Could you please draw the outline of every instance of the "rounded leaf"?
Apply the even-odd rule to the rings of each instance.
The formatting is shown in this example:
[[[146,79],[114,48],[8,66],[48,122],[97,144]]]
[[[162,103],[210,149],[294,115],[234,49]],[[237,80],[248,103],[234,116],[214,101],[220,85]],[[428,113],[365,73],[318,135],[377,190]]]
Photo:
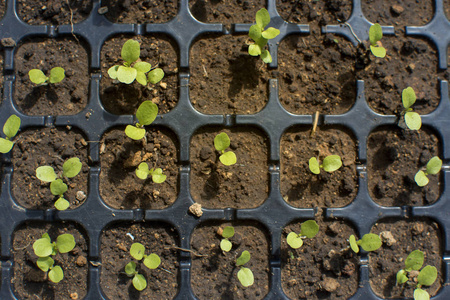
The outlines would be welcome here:
[[[232,226],[227,226],[223,229],[222,236],[222,237],[226,238],[230,238],[234,236],[235,232],[234,227]]]
[[[403,284],[408,281],[407,272],[405,270],[401,270],[397,272],[396,277],[396,281],[398,285]]]
[[[131,67],[119,66],[117,73],[117,79],[121,82],[127,84],[131,84],[136,78],[137,74],[137,70]]]
[[[253,285],[254,281],[254,277],[252,272],[249,268],[241,267],[237,274],[238,279],[243,286],[246,287]]]
[[[422,187],[427,185],[429,182],[429,180],[426,175],[422,170],[421,170],[417,172],[414,178],[414,179],[418,186]]]
[[[440,157],[434,156],[429,161],[426,166],[426,172],[429,174],[435,175],[436,174],[441,170],[442,164],[442,160],[438,158]]]
[[[73,158],[71,158],[65,161],[63,165],[63,172],[64,176],[69,177],[67,178],[72,178],[79,174],[82,168],[82,164],[79,159],[80,158],[75,157]]]
[[[62,195],[66,192],[68,188],[66,184],[60,179],[55,179],[57,180],[52,181],[50,185],[50,189],[52,194],[56,196],[58,196]]]
[[[147,85],[147,78],[146,74],[140,71],[137,71],[136,77],[136,81],[142,85],[145,86]]]
[[[61,281],[64,277],[64,274],[62,269],[60,266],[56,266],[52,268],[48,274],[48,276],[49,280],[55,283],[57,283]]]
[[[228,252],[230,251],[232,247],[232,243],[227,239],[222,239],[220,243],[220,247],[223,251]]]
[[[11,141],[3,138],[0,138],[0,153],[7,153],[11,150],[14,145],[15,144]]]
[[[260,39],[262,35],[262,31],[260,26],[256,25],[252,25],[249,30],[249,37],[252,38],[255,42]]]
[[[134,276],[136,273],[136,263],[132,261],[128,263],[125,267],[125,273],[129,276]]]
[[[371,44],[370,49],[373,55],[380,58],[384,58],[386,55],[386,49],[384,47],[380,46],[372,46]]]
[[[407,109],[409,108],[415,103],[416,99],[416,95],[412,87],[408,87],[405,89],[403,89],[402,94],[402,103],[405,109]]]
[[[215,136],[214,141],[214,145],[216,150],[218,151],[222,151],[226,149],[230,146],[230,140],[228,136],[225,132],[222,132]]]
[[[145,246],[140,243],[133,243],[130,249],[130,255],[137,260],[141,260],[143,257],[145,253]]]
[[[161,260],[159,256],[157,254],[151,253],[151,254],[144,258],[144,264],[147,268],[151,269],[155,269],[161,264]]]
[[[371,45],[376,45],[378,41],[380,41],[382,38],[383,37],[382,28],[380,25],[381,24],[375,23],[377,24],[372,25],[369,30],[369,38]]]
[[[296,249],[300,248],[303,244],[303,241],[299,235],[294,232],[290,232],[287,237],[286,240],[289,246],[295,249]]]
[[[437,278],[437,271],[436,267],[427,265],[421,270],[417,278],[418,283],[422,285],[429,286],[430,286],[434,283]]]
[[[262,37],[269,40],[274,38],[280,34],[280,30],[276,29],[272,27],[270,27],[268,28],[262,32]]]
[[[378,235],[370,233],[369,234],[365,234],[359,242],[359,245],[366,251],[374,251],[381,247],[382,243],[381,239]]]
[[[140,291],[144,290],[147,286],[147,283],[145,277],[141,274],[136,274],[133,278],[132,283],[136,290]]]
[[[138,71],[145,73],[149,72],[151,69],[151,64],[146,62],[139,61],[134,64],[133,67],[134,68]]]
[[[148,125],[152,123],[155,120],[158,113],[158,108],[156,104],[151,101],[144,101],[144,102],[140,104],[139,108],[137,109],[136,116],[140,124],[144,125]]]
[[[46,272],[53,266],[54,262],[54,260],[50,257],[39,257],[36,263],[39,268],[40,269],[45,272]]]
[[[311,157],[309,161],[309,168],[312,173],[316,174],[320,174],[320,168],[319,163],[316,157]]]
[[[405,122],[408,128],[412,130],[419,130],[421,127],[422,123],[421,118],[419,114],[415,112],[407,112],[405,115]]]
[[[356,253],[360,252],[359,251],[359,247],[356,241],[356,237],[354,235],[350,235],[349,240],[350,246],[352,250]]]
[[[162,173],[162,169],[160,168],[156,168],[152,175],[152,181],[155,183],[163,183],[166,179],[167,176],[163,174]]]
[[[405,268],[407,271],[416,270],[420,270],[421,266],[422,267],[424,260],[424,254],[422,251],[418,250],[414,250],[408,255],[405,261]]]
[[[256,14],[256,24],[263,29],[265,27],[270,23],[270,15],[266,8],[261,8]]]
[[[17,116],[13,114],[13,115],[10,116],[5,123],[3,129],[4,134],[10,139],[14,137],[17,133],[20,127],[21,123],[21,119]]]
[[[50,166],[41,166],[36,169],[36,177],[40,180],[46,182],[51,182],[55,180],[56,180],[57,177],[55,172],[53,168]]]
[[[144,138],[146,132],[144,128],[138,128],[134,126],[128,124],[125,130],[125,134],[132,139],[137,140]]]
[[[270,52],[267,50],[263,50],[265,51],[262,51],[260,55],[262,60],[263,60],[263,62],[267,64],[272,62],[272,58]]]
[[[251,258],[250,253],[246,250],[247,251],[243,251],[239,258],[237,258],[236,263],[237,266],[241,266],[248,262],[250,259]]]
[[[220,162],[225,165],[227,166],[234,165],[237,161],[237,159],[235,153],[231,151],[229,151],[223,154],[219,157]]]
[[[73,235],[69,234],[62,234],[57,237],[56,245],[59,252],[61,253],[65,253],[69,252],[75,248],[76,243]]]
[[[49,77],[49,82],[53,84],[53,83],[57,83],[62,81],[65,77],[65,71],[63,68],[59,67],[56,67],[51,69]]]
[[[414,291],[414,300],[429,300],[430,298],[430,297],[427,291],[423,290],[419,288],[416,288]]]
[[[116,65],[108,69],[108,75],[109,75],[111,79],[117,79],[117,73],[118,69],[120,66],[121,65]]]
[[[164,71],[160,68],[155,68],[155,69],[149,72],[148,75],[148,81],[153,84],[156,84],[161,81],[164,77]]]
[[[45,83],[48,79],[42,71],[37,69],[33,69],[28,72],[28,73],[30,80],[37,85]]]
[[[259,45],[255,44],[251,44],[250,46],[249,44],[248,53],[252,56],[259,56],[261,53],[261,47],[260,49]]]
[[[53,251],[53,246],[51,242],[48,238],[44,238],[44,237],[37,240],[33,243],[33,249],[35,254],[39,257],[47,257],[51,255]]]
[[[136,176],[141,179],[143,180],[147,179],[149,173],[149,169],[147,163],[143,162],[142,163],[141,162],[136,170]]]
[[[55,203],[54,205],[56,209],[62,211],[67,209],[68,207],[69,209],[70,204],[67,200],[62,197],[60,197]]]
[[[313,220],[307,220],[301,224],[301,233],[299,233],[303,236],[305,236],[308,238],[313,238],[319,231],[319,225]]]
[[[342,162],[340,156],[338,155],[330,155],[326,157],[325,157],[322,164],[323,165],[323,169],[328,172],[333,172],[340,168],[342,166]]]
[[[139,59],[140,53],[140,46],[139,42],[131,39],[125,42],[123,46],[121,51],[121,55],[122,59],[128,63],[130,63],[134,62]]]

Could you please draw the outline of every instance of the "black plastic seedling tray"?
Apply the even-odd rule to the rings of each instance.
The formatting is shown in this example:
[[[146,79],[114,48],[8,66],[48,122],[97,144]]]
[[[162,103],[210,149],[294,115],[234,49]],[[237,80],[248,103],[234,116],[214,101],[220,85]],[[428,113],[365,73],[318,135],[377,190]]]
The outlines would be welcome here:
[[[119,221],[162,221],[172,224],[179,234],[179,247],[190,248],[190,236],[197,224],[209,220],[256,220],[267,228],[270,235],[270,290],[265,299],[289,299],[282,291],[280,250],[282,228],[294,220],[314,218],[315,209],[303,209],[293,208],[284,201],[280,193],[280,139],[285,130],[294,125],[311,125],[314,118],[310,115],[293,115],[282,108],[278,99],[278,80],[270,80],[270,94],[268,103],[262,111],[253,115],[205,115],[198,112],[192,107],[189,97],[189,50],[195,38],[203,33],[229,33],[222,24],[204,24],[194,19],[188,9],[188,0],[179,0],[179,14],[167,24],[114,24],[97,12],[102,5],[100,0],[94,0],[91,14],[86,20],[73,26],[33,26],[25,24],[16,14],[16,0],[7,0],[6,12],[0,23],[0,39],[12,38],[16,45],[26,37],[38,36],[53,38],[75,34],[88,42],[90,53],[90,91],[88,104],[82,112],[71,116],[29,116],[22,113],[16,108],[13,95],[15,81],[14,56],[17,46],[4,47],[4,71],[3,100],[0,107],[0,125],[13,113],[22,118],[22,131],[29,127],[72,126],[80,129],[89,141],[99,141],[104,132],[113,127],[130,124],[135,121],[131,115],[112,115],[102,107],[99,94],[100,68],[100,50],[106,39],[117,34],[144,35],[148,33],[165,33],[176,41],[179,51],[179,96],[178,105],[168,113],[157,117],[156,125],[169,128],[175,133],[179,141],[180,185],[179,196],[173,205],[163,210],[115,210],[104,204],[99,194],[100,152],[98,142],[89,143],[90,164],[88,197],[83,205],[76,209],[59,212],[54,209],[44,210],[31,210],[22,208],[15,202],[11,192],[11,179],[13,171],[10,154],[2,156],[2,189],[0,206],[1,262],[2,281],[0,295],[1,300],[16,299],[11,281],[14,266],[11,252],[12,235],[17,226],[25,221],[34,220],[49,222],[60,220],[77,222],[86,230],[88,237],[89,282],[86,299],[106,299],[101,290],[99,282],[101,268],[100,245],[100,234],[107,225]],[[207,125],[220,125],[226,127],[238,125],[259,127],[266,134],[269,142],[270,195],[260,207],[252,209],[204,209],[203,217],[197,218],[187,213],[189,206],[194,203],[189,192],[190,169],[189,148],[190,140],[196,130]],[[377,221],[387,217],[407,218],[412,217],[426,217],[438,222],[443,232],[444,285],[434,299],[450,299],[450,189],[450,172],[448,164],[450,157],[450,104],[448,96],[448,82],[440,81],[440,104],[436,110],[422,117],[423,124],[432,128],[439,134],[443,147],[443,181],[445,185],[440,200],[426,207],[381,207],[370,198],[367,187],[366,164],[367,160],[366,147],[368,135],[378,126],[397,124],[397,117],[392,115],[379,115],[368,107],[364,94],[364,81],[357,81],[357,103],[344,115],[324,115],[319,118],[319,124],[338,124],[350,129],[357,138],[359,191],[353,202],[344,208],[325,208],[326,216],[350,220],[360,235],[366,234]],[[450,23],[444,15],[443,0],[435,0],[435,12],[433,20],[424,27],[406,27],[406,34],[428,37],[436,46],[439,54],[439,68],[447,69],[447,48],[450,42]],[[345,24],[330,25],[322,28],[323,32],[333,33],[345,36],[356,45],[355,33],[361,40],[367,40],[370,24],[363,15],[360,1],[354,0],[351,18],[347,21],[354,30],[354,35]],[[267,7],[272,17],[271,25],[280,29],[281,34],[268,44],[274,59],[269,67],[277,67],[277,48],[280,40],[293,33],[309,34],[309,25],[296,25],[287,23],[276,13],[276,0],[268,0]],[[191,259],[189,252],[179,252],[179,291],[175,299],[196,299],[190,287]],[[363,253],[360,257],[359,276],[359,287],[352,299],[379,299],[370,289],[369,278],[368,257]],[[235,24],[230,30],[239,33],[246,33],[252,24]],[[383,27],[384,34],[394,34],[394,27]],[[84,117],[89,111],[91,118]]]

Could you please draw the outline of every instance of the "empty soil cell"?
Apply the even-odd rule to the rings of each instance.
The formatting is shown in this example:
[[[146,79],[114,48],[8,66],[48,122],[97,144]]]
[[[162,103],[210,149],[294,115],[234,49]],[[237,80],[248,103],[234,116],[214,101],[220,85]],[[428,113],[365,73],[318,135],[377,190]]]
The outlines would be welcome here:
[[[208,0],[189,0],[189,7],[192,14],[199,21],[207,23],[221,23],[225,25],[229,25],[239,23],[254,23],[256,12],[260,9],[266,7],[266,1],[262,0],[251,0],[247,1],[243,0],[232,1]]]
[[[44,25],[42,24],[54,25],[71,24],[78,23],[87,18],[92,8],[92,1],[86,0],[66,0],[62,1],[54,0],[41,1],[37,0],[17,0],[17,9],[18,15],[25,23],[32,25]]]
[[[315,135],[311,137],[311,127],[302,127],[292,128],[285,132],[281,139],[281,180],[280,187],[283,198],[292,206],[305,208],[316,207],[341,207],[347,205],[355,198],[358,188],[358,180],[356,170],[356,143],[348,133],[341,128],[331,128],[323,126],[317,129]],[[340,155],[343,164],[341,168],[331,173],[325,172],[322,168],[319,175],[313,174],[309,169],[308,163],[311,157],[318,157],[320,164],[327,155]]]
[[[367,166],[369,194],[376,203],[385,206],[400,206],[407,205],[418,206],[431,204],[438,199],[442,191],[440,173],[436,175],[428,175],[429,183],[423,187],[419,187],[414,180],[414,176],[420,169],[425,167],[428,161],[434,156],[440,156],[441,150],[441,146],[437,136],[430,130],[426,128],[422,128],[418,131],[404,130],[393,127],[389,127],[371,133],[368,139],[368,146],[367,153],[368,161]]]
[[[84,45],[71,38],[55,39],[38,39],[26,40],[21,46],[20,44],[15,55],[15,70],[16,78],[14,86],[14,100],[20,110],[24,113],[30,115],[73,115],[79,113],[87,104],[89,92],[88,91],[89,83],[88,54]],[[49,76],[50,70],[55,67],[62,67],[65,71],[65,78],[59,83],[38,86],[31,82],[27,73],[32,69],[38,69],[43,71],[46,76]]]
[[[163,35],[153,37],[145,36],[115,37],[106,41],[101,50],[101,65],[102,77],[100,89],[100,98],[105,109],[111,113],[119,115],[124,114],[135,114],[138,107],[143,101],[150,100],[159,106],[159,114],[167,113],[171,109],[175,107],[178,101],[178,62],[177,47],[175,43]],[[110,78],[107,72],[109,68],[115,65],[122,65],[123,61],[121,57],[121,49],[123,45],[129,38],[140,42],[140,60],[151,64],[152,68],[157,67],[162,68],[165,74],[164,79],[155,85],[148,83],[146,87],[135,81],[131,84],[124,84]]]
[[[328,34],[329,35],[290,36],[282,41],[278,50],[278,72],[275,72],[279,80],[279,99],[284,108],[293,114],[312,114],[318,111],[323,114],[340,114],[349,110],[356,101],[356,82],[354,68],[357,52],[355,47],[348,41],[343,38]]]
[[[419,1],[413,0],[396,0],[392,1],[376,0],[362,0],[361,3],[364,16],[371,22],[376,23],[380,23],[381,25],[404,26],[422,26],[428,23],[433,18],[434,12],[434,0],[423,0]]]
[[[190,157],[191,164],[190,183],[190,189],[192,198],[206,208],[253,208],[262,204],[268,196],[268,149],[266,137],[258,130],[247,127],[220,130],[220,128],[202,128],[191,138]],[[214,137],[221,132],[227,133],[231,141],[231,146],[224,151],[233,151],[237,158],[237,164],[230,166],[225,166],[219,160],[219,152],[214,149]]]
[[[88,179],[89,169],[87,155],[87,142],[81,133],[73,128],[70,130],[66,128],[50,128],[46,127],[27,130],[19,134],[16,139],[17,142],[12,151],[13,174],[11,185],[12,193],[15,201],[20,205],[26,208],[37,209],[43,209],[54,208],[54,202],[59,198],[51,194],[50,187],[50,183],[41,182],[36,176],[36,169],[41,166],[51,166],[62,179],[62,167],[65,161],[74,157],[78,157],[82,164],[82,171],[76,176],[69,179],[63,179],[68,186],[68,191],[64,194],[64,198],[71,203],[69,209],[76,208],[84,202],[88,192]]]
[[[192,249],[198,256],[192,255],[191,280],[191,284],[193,292],[198,299],[263,299],[269,290],[269,243],[265,232],[262,227],[255,223],[215,223],[209,222],[196,228],[192,234],[191,243]],[[237,273],[240,268],[236,266],[236,259],[240,256],[243,251],[249,251],[251,258],[244,266],[252,271],[254,278],[254,284],[246,288],[242,286],[237,277]],[[233,246],[229,252],[225,252],[220,249],[220,242],[222,238],[216,231],[220,228],[224,228],[227,226],[233,226],[235,230],[235,234],[230,240]]]
[[[316,26],[319,25],[321,26],[329,24],[337,24],[338,20],[343,21],[347,20],[350,16],[352,11],[352,0],[341,0],[321,1],[309,0],[305,1],[289,0],[276,0],[277,6],[277,10],[281,17],[287,22],[293,23],[308,24],[312,23]]]
[[[107,8],[106,16],[111,22],[120,23],[146,24],[149,23],[163,23],[172,20],[178,13],[179,0],[125,0],[127,1],[119,0],[107,0],[102,2],[102,6]]]
[[[268,81],[270,77],[266,64],[258,57],[253,57],[248,54],[248,47],[247,43],[249,39],[248,35],[243,36],[225,35],[226,36],[210,37],[196,41],[192,47],[190,54],[191,77],[190,84],[190,99],[195,109],[206,114],[253,114],[258,112],[266,105],[268,98]]]
[[[313,239],[303,238],[304,243],[300,248],[296,249],[291,248],[286,242],[287,235],[291,232],[300,233],[301,222],[293,222],[283,229],[281,254],[282,264],[282,286],[285,293],[292,299],[349,299],[356,291],[358,287],[359,260],[357,255],[348,248],[349,245],[347,241],[350,235],[356,234],[353,228],[341,221],[329,221],[317,220],[320,228],[318,233]]]
[[[77,226],[72,223],[54,223],[50,224],[42,223],[26,223],[16,229],[13,235],[12,253],[14,258],[13,273],[11,281],[14,291],[15,296],[19,299],[82,299],[86,296],[88,283],[88,270],[89,264],[87,258],[87,240],[84,232],[81,227]],[[36,264],[38,257],[34,254],[33,243],[37,240],[41,238],[44,233],[48,233],[52,241],[56,241],[57,237],[62,234],[72,234],[75,240],[76,244],[75,248],[71,251],[63,254],[59,253],[53,257],[55,264],[63,269],[64,276],[63,280],[56,284],[48,280],[47,274],[39,269]]]
[[[402,286],[396,285],[396,275],[398,271],[405,268],[404,263],[407,257],[412,251],[417,250],[424,252],[425,256],[423,267],[427,265],[435,266],[438,271],[438,275],[437,280],[429,287],[425,286],[421,287],[432,296],[436,295],[444,282],[444,278],[441,241],[442,237],[438,224],[434,222],[422,219],[415,220],[388,220],[375,224],[371,231],[372,233],[379,234],[382,232],[390,232],[386,235],[389,242],[384,241],[382,247],[374,253],[369,253],[369,268],[370,284],[373,291],[380,297],[384,298],[409,299],[413,299],[414,285],[405,284]]]
[[[125,135],[124,128],[110,130],[101,138],[100,153],[101,170],[100,177],[100,194],[104,202],[111,207],[119,209],[133,209],[137,208],[148,209],[162,209],[168,207],[176,200],[179,190],[177,156],[177,141],[173,133],[165,129],[159,128],[147,128],[146,140],[135,141]],[[142,162],[146,162],[150,168],[162,168],[163,172],[168,178],[161,184],[154,183],[150,177],[145,180],[139,179],[135,174],[136,167]]]
[[[122,223],[106,229],[101,236],[101,264],[100,285],[103,292],[110,300],[119,299],[173,299],[178,290],[178,284],[177,280],[179,276],[178,269],[177,255],[178,251],[176,248],[179,239],[175,230],[168,225],[160,222],[161,223],[127,224]],[[138,261],[132,258],[129,252],[132,244],[138,242],[145,246],[145,254],[155,253],[161,258],[161,265],[156,269],[149,269],[143,265],[143,261]],[[145,277],[147,282],[147,287],[143,291],[139,292],[132,286],[132,278],[128,277],[124,271],[126,264],[132,261],[136,262],[137,267],[137,271]]]

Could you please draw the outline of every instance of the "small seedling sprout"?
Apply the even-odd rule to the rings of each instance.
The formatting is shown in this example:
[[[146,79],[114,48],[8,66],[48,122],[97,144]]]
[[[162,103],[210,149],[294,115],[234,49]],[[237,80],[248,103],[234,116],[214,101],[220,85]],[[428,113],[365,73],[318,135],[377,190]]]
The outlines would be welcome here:
[[[17,116],[13,114],[8,118],[3,127],[3,133],[5,134],[6,138],[0,138],[0,153],[5,153],[3,154],[10,152],[15,143],[10,140],[17,134],[17,133],[20,128],[21,123],[21,119]]]
[[[264,63],[272,63],[272,58],[270,52],[266,49],[264,49],[267,44],[269,39],[273,39],[280,34],[280,30],[270,27],[265,30],[264,29],[270,22],[270,16],[268,11],[264,7],[256,13],[256,24],[251,26],[249,30],[249,37],[256,43],[249,45],[248,51],[251,56],[260,56]]]
[[[35,254],[39,257],[36,263],[39,268],[44,272],[48,272],[48,276],[49,280],[55,283],[59,282],[64,278],[64,274],[62,268],[54,265],[54,260],[50,256],[58,253],[65,253],[69,252],[73,250],[76,244],[73,235],[69,234],[63,234],[58,236],[56,242],[52,242],[48,233],[44,233],[42,237],[33,243],[33,249]]]
[[[408,128],[412,130],[419,130],[421,127],[422,123],[420,115],[412,110],[411,106],[415,103],[416,99],[416,95],[414,91],[411,87],[408,87],[402,91],[402,104],[403,102],[404,109],[402,113],[404,116],[405,122]]]
[[[65,71],[63,68],[59,67],[55,67],[50,70],[50,74],[49,77],[45,76],[45,75],[41,70],[37,69],[33,69],[28,72],[29,77],[32,82],[37,85],[46,85],[49,83],[53,84],[61,82],[65,77]]]
[[[65,210],[69,207],[70,203],[62,195],[67,191],[68,187],[67,186],[62,179],[58,177],[54,170],[51,166],[41,166],[36,169],[36,177],[44,182],[50,182],[50,189],[51,193],[55,196],[59,196],[58,200],[54,203],[56,210]],[[82,164],[79,159],[80,158],[75,157],[69,159],[64,162],[63,167],[63,177],[72,178],[79,174],[82,168]]]
[[[415,176],[414,179],[418,186],[422,187],[428,184],[429,182],[427,175],[433,175],[438,174],[441,169],[442,165],[442,160],[438,158],[440,157],[435,156],[429,160],[426,166],[426,170],[425,171],[421,170],[418,171]]]
[[[146,132],[144,126],[149,125],[155,120],[158,113],[158,106],[151,101],[144,101],[138,108],[136,113],[136,117],[138,121],[135,126],[131,125],[127,125],[125,130],[125,134],[129,137],[135,140],[139,140],[144,138]]]
[[[303,244],[303,239],[306,238],[313,238],[319,231],[319,227],[317,223],[313,220],[309,220],[302,223],[300,233],[298,234],[294,232],[290,232],[288,235],[286,240],[289,246],[295,249],[296,249],[300,248]]]
[[[370,251],[374,251],[380,248],[382,244],[381,238],[378,235],[370,233],[369,234],[365,234],[361,239],[357,241],[355,236],[353,235],[349,236],[349,241],[351,249],[356,253],[359,253],[360,249],[359,250],[360,245],[364,250],[368,252]]]
[[[235,233],[234,227],[230,226],[228,226],[223,229],[222,234],[221,234],[223,238],[220,243],[220,247],[223,251],[228,252],[231,250],[232,246],[232,244],[230,240],[228,239],[233,237]]]
[[[386,55],[386,49],[378,43],[382,38],[383,37],[382,28],[380,24],[376,23],[370,27],[369,31],[370,49],[374,56],[381,58],[384,58]]]
[[[423,286],[430,286],[434,283],[437,278],[437,271],[436,267],[427,265],[421,271],[424,261],[424,253],[419,250],[413,250],[408,256],[405,261],[405,268],[397,272],[396,277],[396,281],[397,285],[405,284],[411,279],[415,282],[416,286],[414,293],[414,300],[429,300],[430,298],[429,294],[424,290],[420,288]],[[411,271],[420,271],[416,278],[409,278],[414,276],[408,276]]]
[[[121,56],[124,61],[123,65],[116,65],[108,69],[108,74],[111,79],[116,79],[121,82],[127,84],[131,84],[135,80],[146,87],[148,82],[155,84],[162,80],[164,76],[164,71],[160,68],[155,68],[152,70],[151,64],[146,62],[138,61],[140,56],[140,45],[138,41],[132,40],[130,39],[124,43],[121,52]]]
[[[237,159],[235,153],[231,151],[225,152],[225,151],[230,145],[230,140],[227,134],[223,132],[219,134],[214,138],[214,143],[215,149],[221,153],[219,159],[223,164],[227,166],[234,165],[237,161]]]
[[[325,157],[321,165],[319,162],[316,157],[314,157],[310,158],[309,163],[309,168],[312,173],[316,174],[320,174],[320,168],[322,168],[327,172],[333,172],[337,170],[342,166],[342,162],[340,156],[338,155],[330,155],[326,157]]]
[[[161,261],[160,257],[156,254],[152,253],[149,255],[145,255],[145,246],[140,243],[133,243],[130,249],[130,255],[134,258],[139,261],[143,259],[143,262],[146,267],[150,269],[156,269],[160,265]],[[147,286],[147,282],[144,276],[138,273],[136,269],[136,263],[132,261],[125,266],[125,272],[129,277],[133,277],[132,283],[136,290],[140,291],[144,290]]]
[[[254,282],[254,278],[253,273],[250,269],[243,266],[245,264],[249,261],[251,257],[249,252],[247,251],[243,251],[241,255],[237,258],[236,262],[236,266],[241,268],[240,269],[237,274],[238,279],[243,286],[246,287],[251,286]]]
[[[149,171],[148,163],[142,162],[142,164],[141,162],[136,170],[136,176],[141,179],[144,180],[150,175],[152,177],[152,181],[155,183],[163,183],[166,179],[166,175],[164,175],[162,169],[160,168],[153,169],[152,167]]]

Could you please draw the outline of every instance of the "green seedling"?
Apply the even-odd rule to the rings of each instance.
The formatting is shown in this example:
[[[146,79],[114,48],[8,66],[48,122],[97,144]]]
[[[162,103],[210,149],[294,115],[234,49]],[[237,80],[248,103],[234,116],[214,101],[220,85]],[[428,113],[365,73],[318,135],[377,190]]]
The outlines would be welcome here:
[[[63,234],[58,236],[56,242],[52,242],[48,233],[44,233],[42,237],[33,243],[33,249],[35,254],[39,257],[36,263],[39,268],[44,272],[48,272],[48,276],[49,280],[55,283],[59,282],[64,278],[64,274],[62,268],[54,265],[54,260],[50,257],[60,253],[65,253],[69,252],[74,248],[76,244],[73,235],[69,234]]]
[[[0,138],[0,153],[5,153],[3,154],[10,152],[15,143],[10,140],[17,134],[17,133],[20,128],[21,123],[21,119],[17,116],[13,114],[8,118],[3,127],[3,133],[5,134],[6,138]]]
[[[153,168],[149,170],[147,163],[143,162],[142,163],[141,162],[136,170],[136,176],[141,179],[144,180],[150,175],[152,177],[152,181],[155,183],[163,183],[166,179],[166,175],[164,175],[162,169],[160,168],[153,169]]]
[[[55,196],[59,196],[58,200],[54,204],[56,209],[61,210],[65,210],[69,207],[70,203],[65,199],[64,200],[63,194],[67,191],[68,187],[67,186],[62,179],[58,177],[54,170],[51,166],[41,166],[36,169],[36,177],[44,182],[50,182],[50,187],[51,193]],[[63,166],[62,177],[65,178],[72,178],[79,174],[82,168],[82,164],[78,158],[74,157],[69,159],[64,162]]]
[[[380,248],[382,244],[381,238],[378,235],[370,233],[369,234],[365,234],[361,239],[357,241],[355,236],[351,235],[349,238],[350,247],[355,253],[359,253],[360,250],[359,247],[368,252],[370,251],[374,251]]]
[[[144,126],[149,125],[155,120],[158,113],[158,109],[157,105],[150,101],[144,101],[138,108],[136,113],[136,117],[138,121],[135,126],[131,125],[127,125],[125,130],[125,134],[129,137],[135,140],[139,140],[145,137],[146,132]]]
[[[248,52],[251,56],[260,56],[264,63],[272,63],[272,58],[270,52],[266,49],[264,49],[267,44],[269,39],[273,39],[280,34],[280,30],[270,27],[265,30],[264,29],[270,22],[270,16],[268,12],[265,8],[261,8],[256,14],[256,24],[251,26],[249,30],[249,34],[250,38],[254,41],[254,44],[249,45]]]
[[[421,170],[418,171],[415,176],[414,179],[418,186],[422,187],[428,184],[429,182],[427,175],[433,175],[438,174],[441,169],[442,165],[442,160],[438,158],[440,157],[435,156],[429,160],[426,166],[426,170],[425,171]]]
[[[234,165],[237,161],[237,159],[235,153],[231,151],[225,152],[225,151],[230,145],[230,140],[227,134],[223,132],[219,134],[214,138],[214,143],[215,149],[221,153],[219,159],[223,164],[227,166]]]
[[[298,234],[294,232],[290,232],[288,235],[286,240],[289,246],[295,249],[296,249],[300,248],[303,244],[303,239],[306,238],[312,238],[316,236],[316,235],[319,231],[319,227],[317,223],[313,220],[309,220],[302,223],[300,233]]]
[[[50,70],[50,74],[49,77],[45,76],[45,75],[41,70],[37,69],[33,69],[28,72],[29,77],[32,82],[37,85],[46,85],[49,83],[53,84],[61,82],[65,77],[65,71],[63,68],[59,67],[55,67]]]
[[[383,38],[382,27],[377,23],[370,27],[369,31],[370,49],[374,56],[381,58],[384,58],[386,55],[386,50],[381,44],[381,43],[377,43]]]
[[[130,255],[135,259],[139,261],[143,259],[143,262],[146,267],[150,269],[156,269],[160,265],[161,261],[160,257],[156,254],[152,253],[149,255],[145,255],[145,247],[140,243],[133,243],[130,249]],[[137,266],[135,262],[132,261],[125,266],[125,272],[129,277],[133,277],[132,282],[133,286],[139,291],[144,290],[147,286],[147,282],[144,276],[138,273],[136,269]]]
[[[116,79],[121,82],[127,84],[131,84],[135,80],[146,87],[148,82],[155,84],[162,80],[164,76],[164,71],[160,68],[154,68],[153,70],[150,63],[139,61],[140,53],[140,45],[138,41],[132,40],[130,39],[124,43],[121,52],[121,56],[124,61],[123,65],[116,65],[108,69],[108,74],[111,79]]]
[[[396,281],[397,285],[399,285],[407,283],[411,285],[415,285],[414,296],[414,300],[429,300],[430,296],[427,291],[420,288],[423,286],[430,286],[434,283],[437,278],[437,271],[436,267],[427,265],[421,271],[424,261],[424,253],[419,250],[413,250],[408,256],[405,261],[405,268],[397,272],[396,277]]]
[[[322,164],[319,164],[319,163],[316,157],[314,157],[310,158],[309,163],[309,168],[312,173],[316,174],[320,174],[320,168],[322,168],[327,172],[333,172],[337,170],[342,166],[342,162],[340,156],[338,155],[330,155],[326,157],[325,157]]]
[[[223,238],[220,243],[220,247],[223,251],[228,252],[231,250],[232,246],[232,244],[230,240],[228,239],[233,237],[235,233],[234,227],[230,226],[228,226],[224,228],[221,234],[221,235]]]
[[[416,102],[416,95],[414,91],[411,87],[408,87],[402,91],[402,103],[404,107],[404,111],[403,109],[402,115],[404,115],[405,122],[408,128],[412,130],[419,130],[421,127],[422,123],[420,115],[412,110],[411,106]]]
[[[247,251],[243,251],[241,255],[237,258],[236,262],[236,266],[241,268],[240,269],[237,274],[238,279],[243,286],[246,287],[253,285],[254,281],[254,279],[253,272],[248,268],[244,267],[244,263],[245,264],[249,261],[251,257],[249,252]]]

